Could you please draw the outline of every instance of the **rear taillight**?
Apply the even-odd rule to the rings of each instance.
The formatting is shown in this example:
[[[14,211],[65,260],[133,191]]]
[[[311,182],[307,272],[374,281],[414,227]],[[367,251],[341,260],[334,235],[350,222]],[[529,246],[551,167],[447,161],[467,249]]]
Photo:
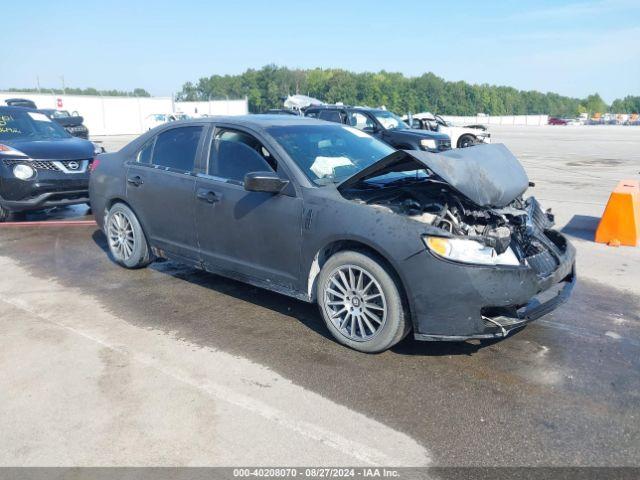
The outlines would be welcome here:
[[[90,163],[89,167],[89,171],[90,173],[96,170],[100,163],[100,161],[98,158],[94,158],[92,162]]]

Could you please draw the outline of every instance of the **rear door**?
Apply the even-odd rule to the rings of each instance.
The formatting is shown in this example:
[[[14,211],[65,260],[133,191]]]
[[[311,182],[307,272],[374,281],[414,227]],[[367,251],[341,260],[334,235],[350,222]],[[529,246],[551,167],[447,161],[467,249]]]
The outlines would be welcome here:
[[[254,279],[291,289],[296,289],[300,268],[302,201],[291,184],[280,194],[245,191],[243,184],[245,174],[258,171],[275,171],[282,179],[289,179],[288,174],[271,152],[256,136],[248,131],[234,128],[215,128],[210,145],[206,173],[199,175],[196,184],[196,200],[195,214],[202,259],[205,265],[214,271],[221,271],[235,277]]]
[[[139,218],[151,245],[186,260],[198,260],[197,238],[195,228],[194,201],[196,178],[194,172],[197,157],[201,151],[204,140],[203,125],[186,125],[165,130],[150,140],[140,151],[137,156],[137,161],[129,164],[127,174],[127,197],[134,211]]]

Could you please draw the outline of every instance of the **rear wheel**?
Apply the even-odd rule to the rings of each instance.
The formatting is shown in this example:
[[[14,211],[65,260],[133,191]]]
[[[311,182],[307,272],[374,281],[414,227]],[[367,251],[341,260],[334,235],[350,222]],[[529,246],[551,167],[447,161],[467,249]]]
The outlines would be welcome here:
[[[334,337],[341,343],[359,351],[370,353],[383,352],[403,339],[409,331],[410,324],[397,283],[388,270],[375,258],[363,252],[351,251],[340,252],[329,258],[320,273],[317,286],[317,297],[321,312],[328,328]]]
[[[117,263],[127,268],[133,269],[147,266],[152,260],[150,249],[146,237],[136,216],[130,208],[121,203],[116,203],[109,211],[106,218],[105,228],[110,252]]]

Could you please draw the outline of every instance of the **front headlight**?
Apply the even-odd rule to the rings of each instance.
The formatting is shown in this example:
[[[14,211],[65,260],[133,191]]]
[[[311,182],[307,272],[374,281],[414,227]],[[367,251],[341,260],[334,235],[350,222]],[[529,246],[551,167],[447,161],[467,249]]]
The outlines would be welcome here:
[[[503,253],[498,255],[494,249],[476,241],[457,238],[450,238],[431,236],[424,236],[423,240],[428,249],[436,255],[453,261],[472,264],[487,265],[505,265],[518,266],[521,264],[510,247]]]
[[[420,142],[421,147],[425,148],[426,149],[436,149],[437,145],[436,146],[436,141],[433,139],[422,139]]]
[[[24,164],[16,164],[13,169],[13,173],[15,177],[21,180],[27,180],[31,179],[36,174],[35,170],[31,166]]]

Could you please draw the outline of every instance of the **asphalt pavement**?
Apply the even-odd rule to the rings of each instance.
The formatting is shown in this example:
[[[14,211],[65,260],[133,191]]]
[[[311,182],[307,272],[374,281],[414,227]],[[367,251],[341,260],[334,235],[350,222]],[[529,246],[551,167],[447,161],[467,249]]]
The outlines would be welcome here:
[[[331,339],[315,306],[170,262],[156,263],[144,270],[126,271],[108,257],[105,237],[94,225],[0,227],[0,407],[0,465],[456,465],[563,465],[640,466],[640,248],[612,248],[591,242],[597,219],[616,180],[633,175],[640,167],[640,129],[495,128],[494,139],[505,142],[520,157],[536,186],[532,192],[557,213],[558,223],[577,246],[579,282],[570,301],[551,314],[502,341],[463,343],[418,342],[409,338],[385,354],[365,355],[342,347]],[[49,212],[57,219],[89,219],[85,206]],[[39,213],[27,220],[49,219]]]

